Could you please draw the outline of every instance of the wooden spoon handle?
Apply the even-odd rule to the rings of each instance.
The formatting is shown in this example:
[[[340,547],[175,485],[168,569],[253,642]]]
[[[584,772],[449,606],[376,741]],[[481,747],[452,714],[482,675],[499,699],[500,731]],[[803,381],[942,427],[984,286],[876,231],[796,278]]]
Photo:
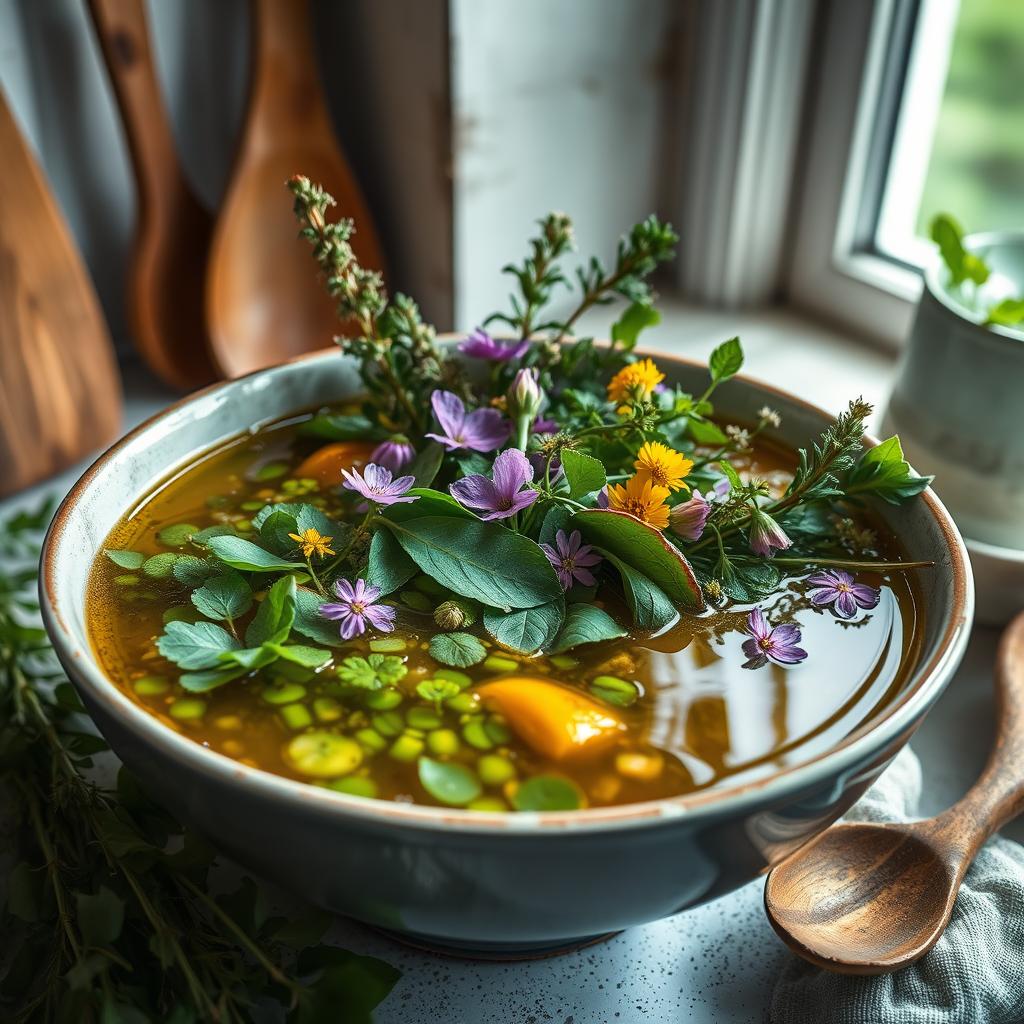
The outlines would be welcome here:
[[[993,748],[982,774],[963,799],[935,820],[935,828],[968,863],[986,840],[1004,824],[1024,812],[1024,612],[1020,612],[1005,630],[998,649],[995,678],[996,684],[997,730]]]

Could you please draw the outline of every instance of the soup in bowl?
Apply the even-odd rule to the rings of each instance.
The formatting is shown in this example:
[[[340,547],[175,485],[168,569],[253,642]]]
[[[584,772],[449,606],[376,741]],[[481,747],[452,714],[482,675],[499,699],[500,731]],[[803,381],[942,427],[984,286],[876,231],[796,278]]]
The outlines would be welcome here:
[[[718,581],[713,558],[693,552],[698,600],[669,616],[635,569],[647,535],[613,536],[604,524],[639,518],[621,507],[626,484],[610,479],[541,534],[550,575],[524,561],[480,558],[496,587],[533,579],[559,611],[555,626],[513,604],[499,610],[468,595],[456,577],[439,584],[418,548],[445,500],[487,523],[457,481],[475,475],[472,461],[386,510],[390,524],[361,536],[357,530],[376,505],[357,489],[339,487],[340,467],[360,479],[379,438],[325,439],[325,425],[355,415],[363,390],[353,362],[324,352],[201,392],[140,427],[99,460],[72,491],[55,519],[44,554],[43,609],[58,654],[112,748],[158,797],[240,862],[332,910],[442,946],[476,950],[542,950],[665,916],[742,884],[810,839],[848,808],[902,746],[945,685],[964,651],[973,599],[963,544],[931,491],[899,506],[868,499],[837,527],[850,546],[849,558],[789,567],[766,583],[752,575]],[[716,391],[716,418],[760,432],[732,459],[735,489],[756,478],[770,497],[784,495],[800,465],[797,454],[831,422],[820,410],[751,380],[734,376]],[[324,569],[351,543],[392,543],[410,557],[398,584],[379,575],[337,584]],[[700,394],[707,368],[660,356],[667,383]],[[664,537],[693,535],[692,505],[666,521]],[[568,458],[565,493],[581,497],[580,469]],[[730,500],[723,494],[683,492],[665,512],[694,500]],[[717,445],[712,439],[690,452],[693,464],[712,461]],[[665,575],[663,587],[686,586],[690,577]]]

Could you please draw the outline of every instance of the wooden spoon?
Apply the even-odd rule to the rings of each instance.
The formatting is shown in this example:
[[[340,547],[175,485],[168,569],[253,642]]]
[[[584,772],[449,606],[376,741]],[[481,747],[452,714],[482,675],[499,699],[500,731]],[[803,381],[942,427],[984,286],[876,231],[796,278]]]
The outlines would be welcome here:
[[[328,345],[339,326],[333,302],[324,292],[306,242],[300,239],[285,180],[302,173],[336,197],[339,213],[355,219],[357,231],[352,246],[363,265],[381,270],[382,260],[377,234],[360,191],[336,141],[324,100],[312,49],[307,2],[254,0],[254,46],[250,104],[233,178],[215,231],[207,279],[207,315],[215,362],[226,376],[237,376]]]
[[[209,352],[204,309],[205,268],[213,229],[212,217],[199,204],[187,182],[177,158],[173,136],[162,100],[151,51],[142,0],[90,0],[90,9],[122,115],[138,189],[138,206],[134,252],[127,285],[128,319],[137,348],[149,366],[170,386],[187,390],[209,383],[216,375]]]
[[[68,467],[112,440],[119,431],[121,414],[120,385],[110,338],[90,279],[50,190],[0,91],[0,360],[0,496],[17,491]]]
[[[1024,811],[1024,616],[1021,612],[1006,629],[999,648],[996,671],[998,726],[995,745],[983,773],[962,800],[937,818],[906,824],[845,823],[830,829],[774,869],[764,890],[767,915],[780,937],[801,957],[823,968],[843,973],[871,975],[892,972],[915,962],[933,946],[948,924],[958,889],[971,862],[984,842],[1007,821]]]

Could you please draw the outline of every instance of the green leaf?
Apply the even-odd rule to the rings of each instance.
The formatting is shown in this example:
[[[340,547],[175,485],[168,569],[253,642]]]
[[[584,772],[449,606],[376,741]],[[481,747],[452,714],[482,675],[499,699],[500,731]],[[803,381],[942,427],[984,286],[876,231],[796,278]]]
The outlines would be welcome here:
[[[286,645],[281,644],[268,643],[264,645],[286,661],[311,669],[319,668],[328,663],[332,657],[331,653],[322,649],[303,645],[293,644]]]
[[[402,475],[409,474],[413,475],[417,488],[429,488],[441,467],[445,453],[444,446],[436,442],[428,442],[425,448],[419,452],[411,464],[403,471]]]
[[[393,532],[408,555],[428,576],[457,594],[502,609],[532,607],[560,598],[562,590],[551,564],[535,542],[496,524],[441,516],[430,516],[403,522],[382,521]]]
[[[194,535],[199,531],[199,527],[192,524],[183,523],[165,527],[157,533],[157,538],[160,543],[172,547],[180,547],[189,543]]]
[[[407,674],[408,670],[401,657],[377,653],[373,653],[366,657],[353,656],[345,658],[336,670],[337,677],[343,682],[357,688],[373,691],[397,684]]]
[[[107,946],[120,936],[124,919],[124,901],[109,889],[101,886],[95,895],[80,893],[76,895],[76,913],[78,926],[87,945],[99,947]]]
[[[162,579],[170,576],[175,563],[180,556],[175,553],[168,552],[149,557],[142,563],[142,571],[148,576],[155,579]]]
[[[743,489],[744,485],[742,480],[735,468],[726,460],[722,460],[717,463],[725,478],[729,480],[731,489],[735,491],[739,491]]]
[[[561,627],[565,612],[564,599],[559,599],[553,602],[527,609],[517,610],[507,613],[488,608],[484,608],[483,625],[487,632],[503,647],[525,654],[532,654],[547,647],[554,639]]]
[[[921,493],[932,482],[933,476],[920,476],[913,471],[905,459],[898,436],[894,436],[865,451],[858,462],[848,474],[845,485],[845,493],[849,496],[872,494],[893,505],[897,505]]]
[[[253,598],[251,588],[238,573],[232,572],[215,577],[193,592],[190,599],[200,613],[208,618],[218,620],[234,620],[245,614],[251,606]]]
[[[290,535],[299,533],[300,529],[295,515],[281,507],[265,506],[271,510],[256,526],[255,516],[253,522],[259,531],[260,540],[263,547],[282,557],[297,550],[298,544]]]
[[[242,665],[224,669],[214,669],[196,672],[186,673],[180,676],[178,681],[182,688],[189,692],[196,693],[208,692],[247,674],[250,670]]]
[[[725,592],[732,600],[744,603],[750,603],[762,600],[777,591],[781,580],[781,574],[777,568],[767,563],[740,565],[730,563],[730,569],[723,569],[719,578]]]
[[[333,441],[348,441],[352,440],[379,441],[387,439],[390,435],[388,431],[371,423],[366,417],[359,415],[319,415],[314,417],[300,428],[300,435],[318,437]]]
[[[111,549],[105,549],[104,554],[116,565],[125,569],[133,570],[141,568],[146,559],[145,555],[135,551]]]
[[[604,467],[600,461],[584,453],[568,449],[561,453],[561,463],[570,489],[569,496],[574,499],[586,494],[599,490],[606,485],[607,481]]]
[[[411,578],[418,573],[418,568],[405,552],[395,536],[387,529],[377,529],[374,534],[371,541],[365,578],[368,585],[379,587],[382,596],[390,594],[402,587]]]
[[[424,756],[419,758],[417,767],[421,785],[429,794],[442,803],[453,806],[464,806],[482,794],[482,786],[476,775],[465,766],[456,762],[442,762]]]
[[[301,570],[302,566],[298,563],[285,560],[242,538],[235,536],[221,536],[209,539],[208,545],[218,559],[230,566],[241,571],[258,572],[284,570]]]
[[[641,629],[656,632],[673,622],[678,616],[677,609],[661,589],[649,579],[609,551],[601,549],[601,553],[614,565],[619,572],[622,581],[624,593],[631,610],[635,625]]]
[[[191,589],[200,586],[209,579],[225,571],[224,565],[215,559],[198,558],[191,555],[182,555],[177,558],[172,567],[172,574],[176,580]]]
[[[469,520],[477,520],[474,514],[460,505],[448,494],[428,488],[411,488],[408,494],[417,496],[418,500],[411,503],[398,504],[390,507],[385,515],[386,519],[395,522],[402,522],[429,517],[446,517]]]
[[[568,606],[565,622],[547,653],[555,654],[564,652],[581,645],[620,638],[627,635],[627,631],[606,612],[593,605],[576,603]]]
[[[575,514],[571,522],[581,530],[585,539],[611,553],[659,587],[672,602],[689,610],[702,610],[704,606],[703,596],[688,560],[654,528],[626,513],[608,509],[586,509]]]
[[[568,531],[571,514],[563,505],[555,504],[545,515],[539,534],[539,543],[551,545],[556,545],[556,538],[558,530]]]
[[[449,679],[435,677],[426,679],[417,684],[416,692],[423,700],[437,704],[458,695],[461,691],[459,684]]]
[[[702,445],[714,445],[718,446],[727,444],[729,440],[728,435],[716,424],[712,421],[691,417],[688,421],[687,428],[693,441]]]
[[[994,325],[1014,327],[1024,323],[1024,299],[1006,298],[990,308],[986,321],[986,325]]]
[[[157,647],[162,656],[186,669],[205,669],[215,667],[219,662],[221,654],[238,649],[240,645],[226,630],[212,623],[206,622],[189,623],[181,621],[172,621],[166,625],[163,634],[157,639]]]
[[[246,630],[245,641],[249,647],[258,647],[268,642],[281,643],[287,638],[295,619],[296,599],[296,583],[291,575],[278,579],[261,602],[256,614]]]
[[[221,655],[219,660],[224,663],[237,666],[247,672],[254,671],[273,663],[278,660],[278,654],[271,641],[257,646],[247,647],[225,652]]]
[[[739,337],[733,337],[716,347],[711,354],[708,365],[712,380],[716,383],[720,383],[732,377],[739,371],[743,364],[744,356]]]
[[[436,662],[457,668],[465,668],[483,661],[487,655],[486,649],[478,638],[470,634],[458,632],[436,634],[430,639],[429,650],[430,655]]]
[[[217,524],[206,528],[193,535],[191,539],[193,544],[204,547],[209,545],[209,541],[215,537],[230,536],[236,536],[237,532],[232,525],[224,524]]]
[[[634,302],[627,308],[619,319],[611,327],[611,340],[621,346],[623,350],[629,352],[635,348],[639,333],[646,328],[657,324],[662,320],[659,312],[649,304],[641,302]]]
[[[517,811],[557,811],[578,809],[582,802],[582,795],[578,787],[569,779],[552,775],[538,775],[524,781],[516,790],[512,798],[513,805]]]
[[[338,626],[332,622],[323,618],[319,613],[320,606],[328,602],[320,594],[305,587],[297,587],[295,597],[296,612],[293,628],[296,632],[319,643],[337,647],[348,643],[341,639]]]

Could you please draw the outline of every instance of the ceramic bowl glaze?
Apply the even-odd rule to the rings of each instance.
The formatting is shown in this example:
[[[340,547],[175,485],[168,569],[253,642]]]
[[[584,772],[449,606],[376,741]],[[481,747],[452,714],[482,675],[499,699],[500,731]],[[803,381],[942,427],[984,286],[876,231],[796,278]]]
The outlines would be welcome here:
[[[907,507],[879,510],[913,559],[934,560],[935,568],[921,574],[925,609],[921,660],[899,697],[824,754],[747,783],[653,802],[572,812],[498,814],[469,812],[356,798],[282,778],[225,758],[168,729],[108,681],[89,648],[84,609],[89,568],[111,527],[163,478],[218,442],[301,408],[338,400],[358,390],[355,366],[330,350],[199,392],[139,427],[100,458],[71,491],[56,516],[44,549],[41,588],[46,625],[62,663],[111,747],[156,797],[244,866],[323,907],[433,946],[490,955],[545,951],[664,917],[726,892],[752,879],[822,830],[852,804],[904,745],[944,687],[964,652],[974,598],[965,549],[949,517],[931,491]],[[784,416],[779,439],[795,445],[820,432],[829,417],[812,406],[748,379],[738,378],[719,388],[715,402],[724,416],[753,421],[766,400]],[[657,355],[670,378],[697,392],[707,379],[704,367]]]

